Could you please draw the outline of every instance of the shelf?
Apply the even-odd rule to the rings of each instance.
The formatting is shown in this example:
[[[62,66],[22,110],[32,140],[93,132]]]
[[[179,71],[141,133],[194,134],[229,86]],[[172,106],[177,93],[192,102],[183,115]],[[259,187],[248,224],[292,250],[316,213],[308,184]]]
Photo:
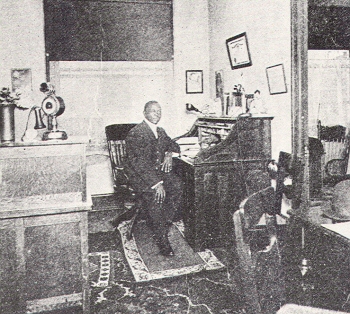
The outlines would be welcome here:
[[[231,130],[232,126],[233,125],[228,126],[224,126],[212,125],[199,125],[200,128],[205,128],[220,129]]]

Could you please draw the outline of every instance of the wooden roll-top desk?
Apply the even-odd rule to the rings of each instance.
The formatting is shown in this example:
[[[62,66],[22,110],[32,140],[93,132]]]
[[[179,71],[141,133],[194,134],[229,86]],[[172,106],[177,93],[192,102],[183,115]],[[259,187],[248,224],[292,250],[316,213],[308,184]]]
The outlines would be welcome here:
[[[232,215],[237,210],[240,203],[247,195],[246,178],[256,170],[267,172],[267,167],[271,157],[271,116],[257,116],[256,117],[228,118],[214,118],[206,117],[198,118],[187,137],[197,135],[202,148],[198,152],[192,153],[187,144],[182,146],[181,158],[175,159],[177,174],[185,181],[184,203],[183,207],[186,239],[196,252],[213,247],[233,247],[234,241],[234,235]],[[218,143],[209,145],[210,140],[213,136]]]
[[[85,314],[89,312],[88,253],[88,212],[92,204],[86,189],[86,167],[85,156],[86,138],[71,138],[70,139],[28,143],[16,143],[0,145],[0,280],[0,313],[33,313],[75,307],[82,307]]]

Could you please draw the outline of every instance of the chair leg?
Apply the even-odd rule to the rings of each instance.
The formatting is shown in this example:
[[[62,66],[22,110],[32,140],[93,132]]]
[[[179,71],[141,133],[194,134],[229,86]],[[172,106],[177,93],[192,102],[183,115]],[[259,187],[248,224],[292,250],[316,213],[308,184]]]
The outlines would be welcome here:
[[[126,210],[123,214],[119,215],[115,218],[114,218],[110,221],[111,225],[115,228],[118,227],[118,226],[121,222],[133,219],[134,215],[135,216],[137,209],[132,207],[131,209]]]
[[[235,232],[236,240],[236,250],[238,255],[239,261],[239,265],[240,279],[243,291],[245,301],[246,305],[246,309],[248,314],[261,314],[261,308],[259,300],[259,295],[255,279],[255,275],[254,271],[255,267],[252,260],[250,248],[248,244],[244,241],[242,217],[240,211],[236,211],[233,216]]]

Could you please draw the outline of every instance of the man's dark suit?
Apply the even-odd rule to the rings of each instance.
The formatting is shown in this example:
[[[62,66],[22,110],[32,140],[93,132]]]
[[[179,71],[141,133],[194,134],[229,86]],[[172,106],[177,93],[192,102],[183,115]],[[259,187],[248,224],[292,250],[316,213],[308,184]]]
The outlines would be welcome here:
[[[129,133],[126,139],[127,160],[126,171],[132,186],[138,194],[142,194],[143,199],[146,204],[145,209],[150,218],[155,236],[160,237],[167,234],[169,226],[169,221],[172,221],[176,210],[181,211],[182,182],[173,172],[166,173],[160,170],[166,152],[180,152],[179,145],[170,139],[163,128],[157,127],[158,140],[149,126],[145,121],[135,126]],[[166,194],[164,202],[160,204],[155,201],[155,190],[151,188],[158,183],[162,180]]]

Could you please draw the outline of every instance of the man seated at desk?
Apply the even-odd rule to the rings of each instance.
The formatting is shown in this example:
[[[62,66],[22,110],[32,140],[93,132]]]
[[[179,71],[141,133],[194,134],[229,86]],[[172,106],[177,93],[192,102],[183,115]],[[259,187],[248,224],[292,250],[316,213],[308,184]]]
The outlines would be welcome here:
[[[143,210],[152,229],[154,236],[156,242],[162,255],[167,256],[175,255],[168,239],[168,232],[175,215],[178,217],[181,212],[182,190],[183,186],[181,181],[172,171],[172,154],[181,152],[178,144],[171,140],[162,127],[156,127],[161,118],[161,107],[159,103],[155,101],[148,101],[144,107],[144,121],[134,127],[129,133],[126,139],[126,148],[128,159],[126,168],[132,185],[138,195],[142,196],[143,206]]]

